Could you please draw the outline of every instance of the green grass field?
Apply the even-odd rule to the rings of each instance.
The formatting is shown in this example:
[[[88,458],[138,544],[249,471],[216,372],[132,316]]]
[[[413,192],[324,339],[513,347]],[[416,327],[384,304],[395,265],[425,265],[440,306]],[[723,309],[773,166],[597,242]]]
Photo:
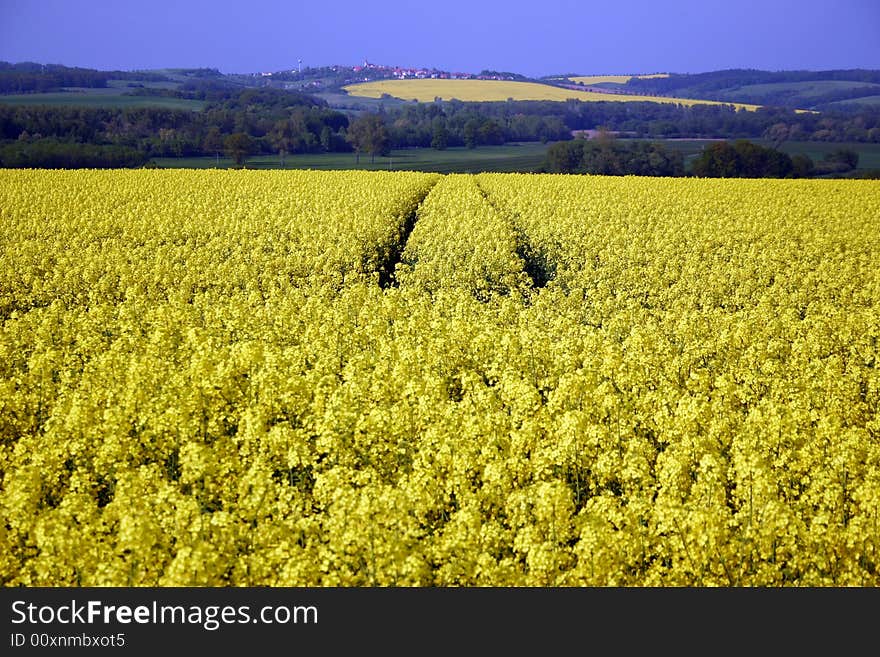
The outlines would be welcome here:
[[[143,96],[126,94],[119,88],[79,89],[60,92],[0,95],[0,103],[33,106],[39,105],[93,107],[126,108],[155,107],[198,111],[204,108],[205,102],[196,100],[169,98],[157,96]]]
[[[839,101],[829,104],[833,106],[869,105],[874,106],[880,105],[880,95],[874,95]]]
[[[472,149],[455,147],[440,151],[429,148],[394,149],[388,157],[377,156],[372,163],[369,155],[361,155],[358,164],[354,153],[331,153],[290,155],[285,158],[285,169],[327,169],[400,170],[413,170],[444,173],[458,172],[465,173],[492,172],[536,172],[543,162],[548,145],[537,142],[508,143],[501,146],[485,146]],[[195,158],[154,158],[155,165],[164,168],[228,168],[233,166],[233,160],[223,157],[199,157]],[[247,160],[246,167],[253,169],[281,169],[279,156],[255,156]]]
[[[858,169],[880,169],[880,144],[861,143],[801,142],[786,142],[779,149],[791,155],[802,153],[807,155],[816,162],[821,161],[827,154],[843,148],[854,150],[859,154]]]
[[[391,108],[414,103],[396,98],[375,98],[352,96],[348,94],[333,92],[320,92],[311,94],[327,101],[331,107],[341,109],[352,110],[357,112],[366,111],[377,111],[380,107]]]
[[[153,89],[178,89],[183,85],[179,82],[173,81],[164,81],[160,82],[150,81],[126,80],[108,80],[107,84],[109,88],[130,90],[133,84],[140,85],[144,88]]]

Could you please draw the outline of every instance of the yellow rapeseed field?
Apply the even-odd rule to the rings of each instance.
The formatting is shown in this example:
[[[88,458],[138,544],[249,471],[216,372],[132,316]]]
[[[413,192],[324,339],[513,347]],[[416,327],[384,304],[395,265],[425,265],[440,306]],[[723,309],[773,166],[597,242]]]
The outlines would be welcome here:
[[[701,104],[718,105],[726,104],[733,105],[738,109],[755,110],[760,106],[740,103],[728,103],[669,97],[592,92],[570,89],[532,82],[484,80],[422,79],[383,80],[347,85],[343,89],[353,96],[380,98],[384,93],[400,99],[431,103],[437,97],[447,100],[456,99],[468,102],[520,100],[537,100],[560,101],[575,99],[587,102],[596,101],[629,102],[650,102],[671,103],[689,106]]]
[[[8,586],[880,586],[880,180],[724,180],[512,174],[449,175],[391,172],[127,170],[0,170],[0,582]]]
[[[645,79],[660,78],[666,78],[670,75],[662,72],[657,74],[623,75],[605,75],[583,76],[575,76],[567,78],[574,82],[583,84],[587,86],[605,83],[611,83],[624,84],[633,78]]]

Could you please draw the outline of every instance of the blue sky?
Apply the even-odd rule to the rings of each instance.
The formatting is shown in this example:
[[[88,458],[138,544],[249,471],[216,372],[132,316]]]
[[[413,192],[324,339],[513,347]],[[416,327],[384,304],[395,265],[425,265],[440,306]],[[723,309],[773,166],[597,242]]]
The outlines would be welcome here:
[[[603,73],[698,72],[728,68],[791,69],[880,68],[880,0],[700,0],[609,2],[545,0],[526,2],[485,2],[453,0],[434,2],[381,2],[334,0],[323,2],[214,1],[0,0],[0,61],[54,63],[95,68],[128,70],[169,67],[213,67],[227,73],[269,71],[295,68],[300,58],[305,66],[360,63],[366,58],[375,63],[474,72],[486,69],[513,71],[533,76],[561,73]]]

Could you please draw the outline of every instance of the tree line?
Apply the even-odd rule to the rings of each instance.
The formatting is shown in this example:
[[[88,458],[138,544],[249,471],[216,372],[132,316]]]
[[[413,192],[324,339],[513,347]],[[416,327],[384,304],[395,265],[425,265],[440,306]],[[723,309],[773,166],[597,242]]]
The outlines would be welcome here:
[[[815,162],[805,154],[788,155],[771,146],[763,146],[744,140],[714,142],[705,146],[692,162],[690,168],[686,167],[683,154],[656,142],[637,140],[616,140],[607,130],[600,130],[597,138],[589,140],[582,138],[556,143],[549,147],[545,158],[544,171],[552,173],[618,175],[723,177],[754,178],[802,178],[816,176],[833,176],[850,174],[858,167],[859,155],[850,149],[841,148],[828,153],[821,162]]]
[[[572,100],[561,103],[546,101],[522,101],[510,103],[470,103],[472,111],[494,117],[507,117],[516,114],[559,118],[569,130],[593,129],[600,125],[635,138],[694,138],[759,139],[774,126],[782,124],[791,132],[789,139],[807,141],[880,143],[880,108],[863,108],[858,112],[828,111],[820,113],[797,113],[793,109],[766,107],[753,111],[736,109],[731,105],[698,105],[688,106],[670,103],[648,102],[585,102]]]
[[[324,100],[304,94],[267,88],[211,89],[201,86],[197,92],[210,100],[203,111],[174,110],[165,108],[106,108],[0,105],[0,166],[55,166],[57,162],[75,162],[75,152],[87,152],[74,144],[95,146],[89,150],[88,166],[95,166],[96,153],[108,154],[107,166],[124,166],[123,162],[146,161],[155,157],[186,157],[230,155],[240,164],[250,155],[279,154],[281,158],[298,153],[341,152],[369,153],[373,157],[392,148],[429,147],[440,149],[455,146],[472,147],[518,141],[570,139],[570,131],[559,118],[520,114],[505,119],[489,116],[462,106],[412,105],[395,112],[351,114],[331,109]],[[120,148],[127,149],[125,158],[120,157]],[[132,160],[131,151],[141,154]]]
[[[228,139],[234,135],[247,137],[250,153],[288,153],[350,150],[345,134],[349,119],[345,114],[330,109],[324,101],[303,94],[246,88],[230,94],[228,89],[202,111],[175,110],[164,108],[99,108],[56,106],[0,106],[0,165],[9,167],[25,161],[39,167],[44,156],[54,150],[70,154],[78,151],[76,145],[97,147],[110,156],[106,166],[119,166],[118,149],[123,148],[140,154],[139,160],[147,161],[154,157],[177,157],[212,156],[226,152]]]
[[[7,94],[35,93],[53,91],[66,87],[99,88],[106,88],[110,79],[149,81],[167,81],[168,77],[152,72],[101,71],[87,68],[71,67],[54,64],[45,65],[31,62],[15,63],[0,61],[0,93]]]
[[[768,138],[768,132],[785,128],[787,140],[880,143],[880,108],[863,108],[857,113],[838,111],[815,113],[799,113],[787,108],[761,108],[756,111],[738,110],[731,105],[684,105],[654,102],[587,102],[573,99],[564,102],[550,101],[465,102],[457,100],[384,107],[378,109],[388,125],[393,142],[399,146],[430,146],[436,117],[442,116],[456,140],[448,145],[465,145],[463,129],[465,123],[474,117],[497,124],[507,141],[558,140],[567,138],[565,133],[605,126],[611,131],[642,139],[683,138],[755,139]]]
[[[614,139],[606,132],[602,131],[596,139],[589,140],[580,138],[565,142],[558,142],[549,147],[545,159],[544,170],[550,173],[576,173],[610,175],[679,176],[685,175],[685,164],[683,154],[664,147],[661,143],[645,141],[623,142]]]

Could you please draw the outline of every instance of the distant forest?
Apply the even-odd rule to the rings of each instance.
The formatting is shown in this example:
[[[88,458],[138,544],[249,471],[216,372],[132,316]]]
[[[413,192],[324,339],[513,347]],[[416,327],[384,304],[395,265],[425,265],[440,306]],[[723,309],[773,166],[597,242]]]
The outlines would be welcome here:
[[[107,88],[109,80],[129,80],[161,82],[169,79],[165,76],[157,73],[145,72],[105,71],[52,64],[48,65],[28,62],[15,64],[0,61],[0,94],[11,94],[54,91],[60,88],[74,87],[91,88]]]

